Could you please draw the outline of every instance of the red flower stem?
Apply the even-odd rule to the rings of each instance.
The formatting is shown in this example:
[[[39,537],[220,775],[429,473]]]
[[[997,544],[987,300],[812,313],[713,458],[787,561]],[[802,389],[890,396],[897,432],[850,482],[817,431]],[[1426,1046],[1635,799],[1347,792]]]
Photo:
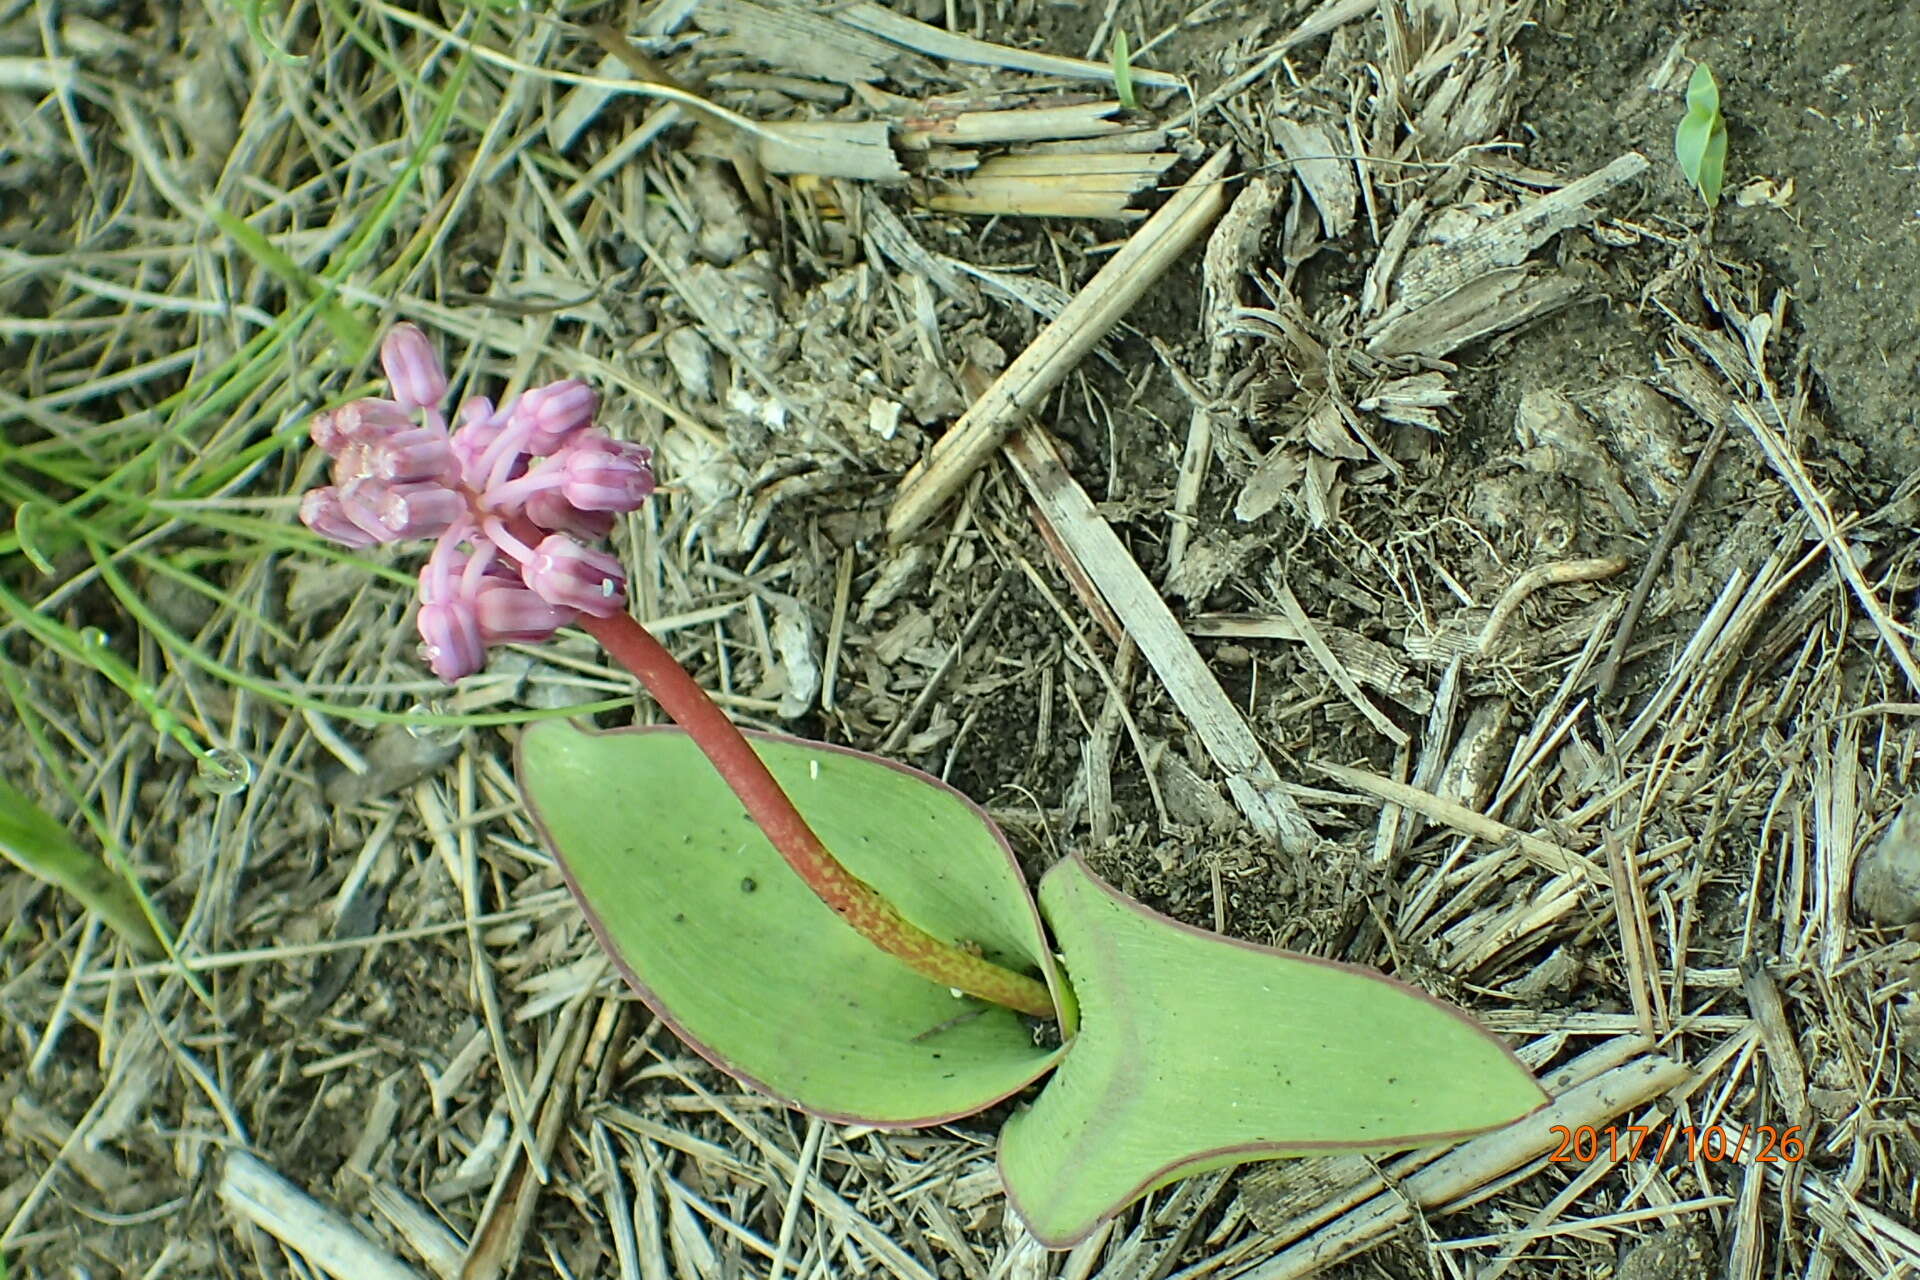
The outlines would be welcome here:
[[[1044,1019],[1058,1016],[1045,984],[995,964],[936,937],[907,921],[889,901],[852,873],[828,851],[740,731],[699,685],[646,629],[624,612],[605,618],[582,617],[578,623],[643,684],[665,712],[691,736],[786,862],[827,906],[870,941],[933,982]]]

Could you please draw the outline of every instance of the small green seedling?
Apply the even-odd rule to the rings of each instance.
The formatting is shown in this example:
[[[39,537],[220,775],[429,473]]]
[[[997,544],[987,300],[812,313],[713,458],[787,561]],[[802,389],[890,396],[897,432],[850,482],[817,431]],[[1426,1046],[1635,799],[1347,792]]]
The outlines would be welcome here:
[[[1138,110],[1138,104],[1131,75],[1129,42],[1123,30],[1115,27],[1112,48],[1112,66],[1116,93],[1123,107],[1129,111]]]
[[[1675,129],[1674,146],[1677,163],[1685,176],[1699,192],[1709,209],[1716,208],[1722,187],[1727,144],[1725,123],[1720,111],[1718,87],[1707,63],[1696,64],[1687,89],[1688,111]]]

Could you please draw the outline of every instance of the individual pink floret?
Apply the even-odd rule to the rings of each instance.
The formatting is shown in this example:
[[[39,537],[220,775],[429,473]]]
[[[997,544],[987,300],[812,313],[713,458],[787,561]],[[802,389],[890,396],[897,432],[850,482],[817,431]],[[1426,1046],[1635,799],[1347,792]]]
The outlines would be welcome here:
[[[411,415],[396,401],[376,398],[365,398],[346,404],[332,414],[333,427],[343,442],[368,443],[388,433],[413,426]]]
[[[606,510],[583,511],[575,507],[555,488],[534,493],[528,497],[525,506],[525,516],[544,531],[570,534],[588,543],[602,540],[610,534],[615,524],[615,512]]]
[[[489,644],[510,643],[537,643],[549,639],[558,628],[575,620],[576,611],[548,603],[518,581],[508,582],[498,578],[490,577],[483,580],[475,596],[475,610],[482,638]]]
[[[348,515],[343,507],[339,490],[331,485],[309,491],[302,496],[299,511],[301,521],[322,536],[356,549],[374,545],[380,540],[359,527]]]
[[[565,467],[565,478],[560,491],[568,503],[582,511],[628,512],[637,509],[654,490],[655,482],[651,467],[652,451],[641,446],[611,439],[600,432],[578,435],[552,460]]]
[[[408,412],[423,408],[437,408],[447,394],[447,378],[440,360],[431,343],[419,328],[408,323],[394,325],[381,345],[381,361],[396,402]]]
[[[424,643],[428,665],[442,680],[451,683],[484,667],[486,646],[481,634],[474,605],[463,599],[455,599],[421,604],[417,620],[417,627]]]
[[[413,426],[386,435],[369,446],[372,472],[381,478],[398,482],[451,480],[455,459],[448,432],[442,427]]]
[[[521,565],[525,584],[547,602],[596,617],[606,617],[625,609],[626,576],[618,561],[608,553],[591,549],[565,534],[551,534],[538,545],[531,562]]]
[[[498,441],[506,426],[506,415],[497,412],[489,401],[481,396],[466,401],[461,410],[462,425],[451,433],[450,444],[461,484],[473,491],[483,491],[489,483],[484,467],[486,456]]]
[[[341,510],[354,525],[373,540],[382,543],[396,540],[399,536],[385,521],[385,513],[390,487],[384,482],[368,477],[360,477],[337,486]]]
[[[309,421],[309,435],[315,445],[331,456],[337,456],[350,441],[339,425],[337,413],[327,411],[319,411]]]
[[[357,439],[348,442],[336,452],[330,471],[334,484],[344,486],[357,480],[374,478],[374,443]]]
[[[527,423],[530,433],[526,441],[526,451],[536,457],[554,454],[571,436],[589,426],[597,409],[597,394],[584,382],[577,379],[567,379],[528,391],[515,406],[515,416]]]
[[[467,511],[466,501],[461,494],[436,483],[424,482],[391,485],[381,501],[379,521],[397,539],[437,537],[447,532]]]

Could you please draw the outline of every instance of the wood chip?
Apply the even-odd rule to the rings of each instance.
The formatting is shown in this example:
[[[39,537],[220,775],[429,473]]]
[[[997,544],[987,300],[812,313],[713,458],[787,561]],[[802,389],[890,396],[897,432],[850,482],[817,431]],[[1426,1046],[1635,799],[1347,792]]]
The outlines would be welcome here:
[[[262,1161],[246,1152],[237,1150],[228,1153],[218,1186],[218,1196],[234,1215],[269,1234],[316,1267],[339,1280],[420,1280],[419,1274],[373,1242],[343,1216],[314,1199]]]
[[[887,519],[888,536],[898,543],[919,532],[1037,405],[1222,212],[1227,202],[1222,180],[1232,153],[1223,147],[1129,239],[1051,324],[1021,353],[903,481]]]
[[[1315,836],[1249,726],[1209,670],[1163,599],[1088,497],[1070,475],[1049,437],[1039,428],[1027,428],[1007,444],[1007,457],[1087,577],[1094,583],[1225,776],[1230,794],[1256,833],[1278,840],[1288,852],[1305,852]]]
[[[1100,138],[1129,131],[1134,127],[1120,117],[1124,109],[1119,102],[1098,102],[989,111],[972,111],[903,124],[898,131],[898,142],[904,148],[922,150],[934,145],[974,146],[1055,140]]]
[[[1132,198],[1156,186],[1177,157],[1170,153],[1122,153],[1111,155],[1004,155],[987,158],[964,176],[952,178],[924,200],[925,206],[938,212],[989,216],[1074,217],[1132,220],[1144,217],[1144,211],[1128,207]]]
[[[883,121],[805,121],[763,124],[764,133],[754,139],[758,161],[768,172],[783,175],[802,174],[890,184],[905,183],[907,176],[892,147],[888,126]]]
[[[1318,121],[1297,121],[1278,115],[1272,122],[1273,137],[1289,161],[1319,213],[1325,237],[1332,242],[1343,238],[1355,223],[1359,189],[1351,161],[1345,158],[1349,147],[1338,141]]]
[[[841,22],[924,55],[944,61],[993,66],[1051,76],[1112,83],[1112,65],[1007,47],[968,37],[920,22],[877,4],[862,0],[837,11]],[[1136,66],[1129,69],[1134,84],[1160,88],[1179,88],[1183,81],[1176,75]]]

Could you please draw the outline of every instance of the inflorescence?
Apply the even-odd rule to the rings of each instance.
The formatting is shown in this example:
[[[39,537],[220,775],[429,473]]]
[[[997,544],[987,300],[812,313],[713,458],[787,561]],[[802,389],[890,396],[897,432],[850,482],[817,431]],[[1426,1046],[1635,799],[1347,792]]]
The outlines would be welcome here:
[[[451,429],[441,407],[449,388],[444,368],[424,333],[409,323],[391,330],[380,351],[392,398],[359,400],[311,420],[311,439],[333,459],[331,485],[307,492],[299,508],[302,521],[317,533],[353,548],[418,537],[438,540],[420,576],[418,625],[429,666],[448,683],[482,669],[489,645],[544,640],[578,616],[607,617],[626,608],[626,576],[615,556],[596,546],[610,534],[616,514],[636,510],[655,489],[651,449],[617,440],[592,425],[598,397],[584,382],[573,378],[534,388],[498,407],[482,396],[461,404],[458,429]]]

